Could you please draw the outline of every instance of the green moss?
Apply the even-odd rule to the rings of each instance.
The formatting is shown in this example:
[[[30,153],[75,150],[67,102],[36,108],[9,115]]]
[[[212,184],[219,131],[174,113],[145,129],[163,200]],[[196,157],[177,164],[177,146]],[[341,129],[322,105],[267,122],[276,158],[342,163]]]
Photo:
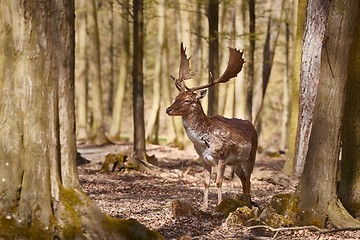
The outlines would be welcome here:
[[[37,221],[35,218],[33,221],[31,227],[26,226],[22,226],[12,218],[8,220],[5,216],[0,219],[0,238],[3,239],[38,239],[40,240],[45,239],[43,240],[52,239],[53,237],[53,230],[52,228],[48,229]]]
[[[251,201],[249,196],[242,195],[238,195],[235,199],[226,198],[216,207],[216,211],[222,214],[226,217],[230,214],[228,213],[234,212],[237,208],[241,207],[246,206],[249,208],[253,207],[252,206]]]
[[[104,161],[101,171],[106,172],[113,172],[116,170],[114,169],[122,170],[124,167],[124,162],[126,161],[127,157],[127,155],[121,154],[107,154]],[[110,171],[110,165],[112,165],[112,169]]]
[[[285,212],[284,210],[284,216],[288,219],[289,219],[297,226],[305,226],[312,225],[316,226],[320,228],[324,228],[325,224],[326,216],[317,211],[313,209],[308,210],[304,209],[301,209],[299,206],[300,201],[298,196],[294,195],[289,199]]]
[[[62,187],[60,187],[60,194],[61,204],[63,205],[64,209],[65,210],[61,212],[66,215],[62,217],[66,222],[61,230],[64,239],[68,239],[83,238],[82,227],[82,225],[80,217],[76,208],[78,206],[83,206],[85,205],[82,199],[79,197],[77,192],[73,189],[66,189]]]
[[[254,208],[250,208],[246,206],[245,206],[237,208],[235,211],[234,211],[230,213],[226,220],[226,224],[229,226],[240,224],[243,224],[247,222],[251,219],[255,219],[256,215],[256,212]]]
[[[159,233],[155,231],[150,230],[143,225],[137,221],[133,219],[120,219],[112,218],[108,216],[106,216],[105,220],[103,223],[103,228],[116,233],[123,236],[125,239],[134,240],[160,240],[164,239],[162,235]]]
[[[289,227],[293,225],[293,223],[292,221],[288,219],[284,216],[280,214],[274,213],[269,213],[266,217],[262,219],[266,224],[270,226],[275,228],[284,227]]]
[[[326,216],[314,210],[310,211],[308,211],[302,210],[297,212],[295,224],[298,226],[310,226],[312,225],[320,228],[324,228],[325,226]]]
[[[271,208],[274,209],[277,214],[284,214],[285,211],[292,196],[291,194],[278,194],[276,195],[275,195],[271,198],[270,205]]]

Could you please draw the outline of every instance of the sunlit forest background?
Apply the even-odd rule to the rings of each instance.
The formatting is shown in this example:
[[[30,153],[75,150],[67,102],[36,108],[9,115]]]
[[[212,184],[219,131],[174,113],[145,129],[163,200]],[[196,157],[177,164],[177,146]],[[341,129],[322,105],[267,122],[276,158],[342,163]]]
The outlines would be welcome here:
[[[273,0],[224,0],[220,1],[146,0],[144,8],[144,79],[145,129],[147,143],[166,144],[186,148],[190,144],[183,132],[180,118],[166,116],[165,109],[171,104],[178,92],[169,75],[177,76],[180,62],[179,46],[183,42],[191,62],[192,71],[196,74],[192,80],[188,80],[188,85],[196,85],[207,82],[209,78],[209,42],[216,38],[219,44],[218,50],[219,54],[218,66],[220,75],[226,67],[228,59],[228,47],[233,47],[244,51],[245,65],[238,77],[225,84],[218,86],[217,104],[217,114],[251,120],[260,134],[259,144],[263,149],[286,150],[288,138],[290,117],[295,33],[296,29],[297,1]],[[76,68],[75,72],[77,140],[83,143],[103,144],[109,141],[124,142],[133,142],[132,84],[133,24],[132,2],[126,0],[76,0]],[[210,38],[209,27],[213,20],[218,21],[218,31]],[[218,7],[218,19],[213,19],[209,6],[213,1]],[[201,102],[206,113],[208,107],[208,97]],[[246,100],[250,96],[251,101]]]

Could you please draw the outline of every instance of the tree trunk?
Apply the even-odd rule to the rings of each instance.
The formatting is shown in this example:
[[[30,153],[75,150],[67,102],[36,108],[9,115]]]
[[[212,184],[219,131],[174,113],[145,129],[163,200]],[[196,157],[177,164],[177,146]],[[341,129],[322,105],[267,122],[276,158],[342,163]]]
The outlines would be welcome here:
[[[246,111],[252,108],[247,108],[247,100],[248,88],[252,88],[253,86],[249,84],[249,77],[245,78],[246,73],[248,73],[248,69],[250,65],[248,63],[243,66],[244,70],[240,72],[236,78],[235,85],[235,97],[234,115],[235,117],[244,119],[251,120],[251,113]],[[244,56],[247,56],[245,61],[249,62],[249,46],[248,42],[244,41],[242,36],[248,33],[247,29],[249,24],[248,15],[249,15],[248,10],[248,3],[241,1],[235,1],[235,35],[236,37],[235,42],[235,46],[240,49],[244,50]]]
[[[270,5],[270,13],[268,21],[267,30],[264,47],[263,54],[262,82],[262,90],[260,99],[258,105],[254,106],[255,108],[254,123],[257,123],[260,118],[260,116],[263,106],[264,99],[270,77],[271,71],[272,69],[275,52],[276,47],[282,21],[281,21],[283,10],[284,0],[273,0],[269,3]]]
[[[97,144],[102,144],[110,142],[105,135],[105,133],[103,107],[101,79],[100,47],[99,35],[97,17],[96,0],[92,0],[87,2],[88,12],[88,18],[89,50],[89,76],[91,83],[91,111],[92,115],[91,130],[91,135],[88,143]]]
[[[133,101],[134,135],[134,152],[136,157],[146,161],[145,131],[144,114],[144,104],[143,81],[143,53],[144,49],[143,45],[144,37],[144,31],[143,8],[143,0],[133,0],[133,14],[134,18],[133,33],[133,41],[134,45],[133,52],[133,68],[132,72],[133,82]]]
[[[292,1],[286,1],[285,4],[285,25],[284,23],[285,29],[285,64],[283,86],[283,99],[282,122],[281,130],[280,147],[280,151],[286,152],[287,148],[288,139],[289,133],[290,118],[291,110],[291,82],[292,70],[291,66],[293,65],[291,59],[292,52],[291,49],[292,44],[290,36],[294,31],[292,17],[295,11],[292,10]]]
[[[359,51],[360,43],[360,29],[359,24],[355,25],[354,40],[350,52],[350,58],[349,60],[350,64],[348,72],[346,91],[344,121],[343,120],[342,143],[341,178],[339,188],[339,195],[346,209],[355,216],[359,216],[360,212],[360,135],[360,100],[359,96],[360,88],[360,70],[358,66],[360,65],[360,49]]]
[[[106,110],[105,115],[109,117],[110,116],[112,115],[113,109],[114,88],[115,83],[114,78],[114,4],[113,0],[108,0],[109,7],[110,9],[110,13],[108,17],[107,22],[109,26],[109,33],[110,37],[108,49],[107,54],[108,52],[108,59],[110,67],[108,81],[108,89],[106,90],[108,93],[106,104]]]
[[[294,175],[295,167],[295,163],[294,159],[295,155],[295,146],[297,131],[298,120],[299,106],[299,99],[300,77],[300,67],[302,58],[303,34],[306,18],[306,10],[307,0],[298,0],[298,7],[294,7],[294,12],[297,8],[297,14],[296,33],[294,47],[294,56],[293,77],[292,86],[291,109],[291,114],[290,119],[288,148],[287,155],[287,159],[285,163],[283,171],[289,175]],[[297,0],[294,0],[294,4],[296,4]]]
[[[158,12],[159,16],[158,29],[158,47],[157,56],[159,56],[155,58],[155,72],[153,82],[152,106],[148,117],[147,118],[145,135],[147,140],[152,143],[157,144],[159,143],[158,138],[159,119],[160,107],[161,96],[162,90],[161,83],[163,62],[165,61],[164,47],[165,33],[165,1],[161,0],[158,4]]]
[[[219,39],[218,34],[219,34],[218,30],[219,16],[219,0],[209,0],[208,7],[208,11],[209,33],[209,57],[208,62],[209,66],[209,80],[219,78]],[[218,113],[218,90],[217,85],[213,87],[209,88],[208,101],[208,115],[210,116],[214,115]]]
[[[132,220],[115,220],[102,213],[80,189],[75,166],[76,154],[74,96],[74,2],[70,0],[59,0],[55,3],[46,0],[34,2],[2,1],[0,10],[10,15],[0,15],[0,53],[0,101],[5,104],[0,104],[0,178],[2,182],[0,189],[0,239],[133,239],[140,234],[132,232],[131,227],[143,233],[143,239],[153,238],[162,238],[157,234],[147,230],[140,224]]]
[[[248,1],[249,7],[249,51],[248,64],[247,80],[248,82],[246,98],[246,113],[248,114],[247,118],[249,121],[253,121],[252,117],[253,99],[253,89],[255,81],[255,49],[256,37],[255,32],[256,26],[255,5],[255,0],[250,0]]]
[[[77,116],[76,123],[77,139],[82,141],[86,141],[88,137],[88,130],[87,113],[88,115],[87,106],[87,76],[88,70],[86,45],[87,35],[86,37],[87,21],[87,13],[86,0],[77,1],[76,18],[76,57],[76,64],[75,73],[76,79],[75,83],[76,93],[76,110]]]
[[[129,0],[123,0],[122,3],[121,33],[121,49],[120,69],[119,74],[118,81],[116,85],[116,90],[112,115],[112,119],[111,124],[109,131],[109,135],[110,139],[117,141],[121,140],[121,135],[120,137],[121,129],[121,122],[123,118],[123,109],[126,86],[129,79],[130,57],[130,36],[129,15],[129,11],[130,7],[129,4]]]
[[[306,160],[297,190],[295,194],[299,200],[297,219],[301,219],[303,224],[307,224],[315,218],[320,227],[324,227],[325,221],[328,217],[331,223],[338,227],[360,227],[360,222],[352,218],[343,208],[337,196],[337,169],[340,151],[342,122],[345,104],[345,88],[347,80],[348,66],[353,63],[348,62],[350,49],[353,37],[354,21],[359,14],[359,4],[357,0],[336,0],[331,2],[331,7],[329,1],[324,2],[326,5],[319,5],[320,8],[329,9],[329,18],[323,23],[326,27],[327,39],[319,46],[321,50],[320,73],[320,78],[314,110],[313,123]],[[319,14],[319,9],[315,8],[310,10]],[[318,31],[323,31],[319,27]]]
[[[226,117],[231,118],[235,117],[235,83],[236,79],[232,80],[226,85],[219,89],[224,89],[224,96],[219,99],[223,101],[223,108],[219,108],[221,114]],[[236,46],[235,41],[236,43],[235,18],[236,11],[233,9],[229,11],[225,3],[224,11],[230,13],[225,20],[224,26],[223,28],[227,27],[226,32],[227,38],[227,42],[222,45],[225,46],[235,46],[237,49],[241,46]],[[229,56],[229,51],[224,48],[222,54],[222,65],[221,69],[226,69]],[[220,100],[219,103],[220,106]]]
[[[306,10],[307,8],[305,27],[303,41],[302,60],[300,74],[300,107],[298,117],[298,131],[296,139],[295,156],[294,158],[295,162],[295,175],[300,176],[303,169],[307,152],[309,142],[310,132],[312,127],[313,111],[317,90],[318,83],[320,78],[320,60],[322,44],[324,40],[326,22],[330,5],[328,0],[308,0]]]

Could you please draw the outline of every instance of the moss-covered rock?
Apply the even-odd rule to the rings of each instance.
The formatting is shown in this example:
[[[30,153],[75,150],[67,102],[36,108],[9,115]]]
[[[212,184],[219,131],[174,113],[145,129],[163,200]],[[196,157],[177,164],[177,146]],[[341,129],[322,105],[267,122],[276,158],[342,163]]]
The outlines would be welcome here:
[[[128,156],[123,154],[113,154],[111,153],[106,155],[101,171],[106,172],[113,172],[117,169],[119,171],[121,171],[125,166],[125,161],[127,160]],[[111,166],[111,170],[110,168]]]
[[[277,194],[272,197],[270,203],[270,207],[275,210],[276,213],[279,214],[283,215],[287,207],[292,195],[290,194]]]
[[[252,219],[256,218],[257,214],[256,208],[249,208],[248,206],[238,207],[235,211],[229,213],[229,214],[225,221],[228,226],[232,226],[234,225],[241,224],[243,225],[251,219]]]
[[[226,217],[232,212],[233,212],[239,208],[246,206],[250,209],[252,208],[252,206],[250,196],[242,195],[237,195],[234,199],[230,198],[227,198],[222,201],[216,208],[215,210],[219,213],[223,214],[224,217]]]

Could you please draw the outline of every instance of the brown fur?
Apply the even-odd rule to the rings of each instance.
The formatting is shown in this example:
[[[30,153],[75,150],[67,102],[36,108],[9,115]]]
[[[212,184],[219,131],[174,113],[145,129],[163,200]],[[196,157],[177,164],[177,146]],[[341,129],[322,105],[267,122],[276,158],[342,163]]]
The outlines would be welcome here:
[[[234,118],[230,119],[220,116],[206,116],[200,103],[200,99],[205,96],[204,92],[183,91],[176,97],[175,102],[165,111],[171,116],[182,116],[183,125],[189,138],[193,143],[195,149],[204,162],[204,192],[203,209],[206,210],[208,206],[208,193],[210,182],[210,177],[213,165],[217,167],[217,177],[216,182],[218,190],[218,205],[222,199],[221,189],[226,165],[232,166],[235,173],[241,180],[243,188],[243,194],[250,195],[250,177],[254,167],[258,139],[257,138],[257,133],[253,125],[249,121]]]

